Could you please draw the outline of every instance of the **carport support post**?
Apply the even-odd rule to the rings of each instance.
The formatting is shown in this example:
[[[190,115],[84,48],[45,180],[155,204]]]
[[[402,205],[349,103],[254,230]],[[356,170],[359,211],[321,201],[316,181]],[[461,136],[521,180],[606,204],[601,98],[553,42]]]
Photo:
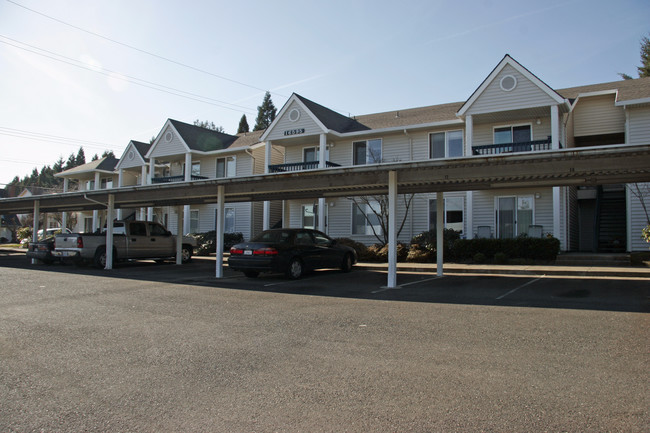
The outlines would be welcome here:
[[[40,216],[40,203],[39,199],[34,201],[33,224],[33,230],[32,241],[37,243],[38,239],[39,222]],[[37,259],[32,259],[32,264],[36,264],[37,263]]]
[[[388,240],[389,244],[388,259],[388,277],[387,288],[396,288],[397,258],[397,217],[396,205],[397,201],[397,175],[396,171],[389,171],[388,188],[388,198],[389,202],[388,217]]]
[[[436,197],[436,210],[437,214],[436,227],[436,235],[437,243],[436,247],[437,253],[437,276],[443,276],[443,266],[444,238],[443,240],[444,232],[444,192],[437,192]]]
[[[223,278],[223,259],[224,237],[225,202],[224,204],[225,196],[225,188],[222,184],[217,187],[217,216],[216,239],[216,278]]]
[[[176,265],[182,265],[182,250],[183,232],[182,227],[183,229],[183,217],[184,211],[183,206],[178,206],[176,210],[177,210],[177,222],[176,255]]]
[[[106,262],[105,269],[110,271],[113,267],[113,246],[114,242],[113,235],[113,227],[114,199],[114,194],[108,194],[108,201],[106,221],[107,228],[106,235]]]

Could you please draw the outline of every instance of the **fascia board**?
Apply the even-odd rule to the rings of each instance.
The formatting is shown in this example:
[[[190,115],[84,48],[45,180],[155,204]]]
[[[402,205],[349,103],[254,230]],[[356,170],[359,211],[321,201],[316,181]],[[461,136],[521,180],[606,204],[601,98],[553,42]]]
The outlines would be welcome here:
[[[330,130],[326,132],[341,138],[350,137],[355,137],[367,135],[372,135],[384,133],[399,132],[406,130],[421,129],[432,128],[444,126],[461,126],[466,123],[461,119],[452,120],[428,123],[385,128],[367,130],[365,131],[357,131],[349,133],[341,133]]]
[[[650,102],[650,97],[646,98],[642,98],[633,100],[617,101],[614,106],[625,106],[632,105],[645,104],[649,104]]]

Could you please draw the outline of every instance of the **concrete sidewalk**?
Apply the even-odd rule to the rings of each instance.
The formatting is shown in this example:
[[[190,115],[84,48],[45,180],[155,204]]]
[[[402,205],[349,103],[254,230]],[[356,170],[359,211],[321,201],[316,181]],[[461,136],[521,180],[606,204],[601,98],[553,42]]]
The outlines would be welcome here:
[[[646,278],[650,280],[650,267],[630,267],[579,266],[543,265],[510,265],[445,263],[443,269],[445,273],[460,274],[528,275],[533,276],[574,276],[597,277],[633,278]],[[421,272],[436,273],[437,267],[435,263],[419,263],[401,262],[397,264],[397,272]],[[356,269],[388,271],[388,263],[377,263],[361,262],[355,265]],[[14,248],[8,248],[0,246],[0,251],[7,253],[25,253],[26,249]],[[202,259],[215,260],[215,255],[209,256],[194,256],[195,259]],[[228,253],[224,253],[224,265],[227,264]]]

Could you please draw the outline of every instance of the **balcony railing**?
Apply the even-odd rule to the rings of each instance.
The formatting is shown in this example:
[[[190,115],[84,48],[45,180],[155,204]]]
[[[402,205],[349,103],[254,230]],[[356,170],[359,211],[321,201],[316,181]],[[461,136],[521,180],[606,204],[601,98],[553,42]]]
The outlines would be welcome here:
[[[319,161],[312,161],[308,162],[291,163],[283,164],[269,165],[269,173],[275,173],[286,172],[299,171],[319,168]],[[340,164],[333,163],[326,160],[326,168],[336,167],[340,167]]]
[[[180,175],[178,176],[172,176],[160,177],[152,178],[152,182],[153,184],[164,183],[181,182],[186,180],[185,179],[184,175]],[[201,180],[208,179],[208,177],[195,175],[191,175],[191,180]]]
[[[551,150],[552,148],[551,135],[545,140],[541,140],[522,142],[498,144],[479,146],[472,146],[473,155],[493,155],[505,153],[538,151],[547,150]],[[560,144],[559,148],[562,148],[561,142]]]

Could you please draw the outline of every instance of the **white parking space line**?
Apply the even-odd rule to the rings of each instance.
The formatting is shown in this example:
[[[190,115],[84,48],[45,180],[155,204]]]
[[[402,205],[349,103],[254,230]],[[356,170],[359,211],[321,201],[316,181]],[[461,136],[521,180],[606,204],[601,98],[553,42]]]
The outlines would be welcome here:
[[[543,276],[540,277],[535,279],[527,282],[515,288],[500,296],[496,298],[496,300],[500,300],[522,288],[523,288],[540,280],[545,277]]]
[[[385,286],[383,286],[379,289],[371,292],[373,294],[380,293],[389,290],[397,290],[410,285],[431,281],[438,279],[443,278],[443,276],[436,276],[436,277],[424,279],[398,285],[394,288],[390,288]]]

